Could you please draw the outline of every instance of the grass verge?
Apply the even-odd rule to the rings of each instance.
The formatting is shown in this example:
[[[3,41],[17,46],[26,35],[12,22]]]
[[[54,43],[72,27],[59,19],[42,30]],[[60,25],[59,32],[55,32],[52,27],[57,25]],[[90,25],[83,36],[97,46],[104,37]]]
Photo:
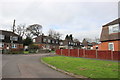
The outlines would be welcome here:
[[[99,60],[90,59],[80,58],[71,57],[59,56],[55,56],[51,57],[43,57],[42,60],[47,63],[56,67],[57,68],[61,69],[68,72],[73,73],[76,75],[80,75],[91,78],[119,78],[118,75],[119,77],[118,73],[120,72],[118,65],[120,65],[118,62],[109,61]]]

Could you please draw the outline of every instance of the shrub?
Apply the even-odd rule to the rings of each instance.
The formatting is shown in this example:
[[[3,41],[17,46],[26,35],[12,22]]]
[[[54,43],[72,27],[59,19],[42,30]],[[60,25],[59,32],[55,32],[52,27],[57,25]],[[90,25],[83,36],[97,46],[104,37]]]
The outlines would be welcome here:
[[[36,45],[33,44],[29,46],[29,49],[33,49],[36,50],[40,48]]]

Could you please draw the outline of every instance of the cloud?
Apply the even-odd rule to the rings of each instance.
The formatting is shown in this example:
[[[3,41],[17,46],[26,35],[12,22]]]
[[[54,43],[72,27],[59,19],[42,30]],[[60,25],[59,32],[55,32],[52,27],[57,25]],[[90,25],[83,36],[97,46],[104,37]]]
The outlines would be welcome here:
[[[116,2],[78,2],[74,1],[70,2],[50,2],[34,0],[26,1],[14,1],[14,0],[10,2],[2,1],[2,4],[0,4],[2,8],[2,17],[0,18],[1,24],[1,26],[5,26],[0,29],[11,29],[13,19],[16,19],[16,25],[21,24],[26,24],[27,26],[31,24],[37,23],[42,25],[43,27],[43,31],[46,35],[47,33],[47,31],[51,28],[55,29],[55,30],[60,32],[65,35],[62,35],[65,37],[66,34],[73,34],[76,38],[83,39],[84,37],[88,37],[93,38],[96,36],[100,36],[101,29],[102,25],[103,25],[117,18],[118,16],[118,6],[117,8],[118,3]]]

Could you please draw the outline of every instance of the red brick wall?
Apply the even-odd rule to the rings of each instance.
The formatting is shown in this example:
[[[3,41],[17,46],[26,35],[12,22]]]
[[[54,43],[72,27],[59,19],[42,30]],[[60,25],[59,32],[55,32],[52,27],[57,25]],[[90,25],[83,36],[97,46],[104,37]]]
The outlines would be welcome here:
[[[109,48],[108,49],[108,44],[112,42],[114,43],[114,51],[120,51],[120,41],[110,41],[106,42],[102,42],[98,47],[99,47],[99,50],[108,50]]]

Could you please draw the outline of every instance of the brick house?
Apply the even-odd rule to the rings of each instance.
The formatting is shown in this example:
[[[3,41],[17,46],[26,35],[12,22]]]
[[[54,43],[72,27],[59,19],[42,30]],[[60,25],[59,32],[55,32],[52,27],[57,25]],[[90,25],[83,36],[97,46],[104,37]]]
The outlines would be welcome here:
[[[85,49],[92,49],[90,48],[94,45],[85,39],[83,39],[82,44],[82,48]]]
[[[66,40],[61,40],[55,39],[50,36],[47,36],[41,35],[33,39],[34,44],[39,46],[39,48],[44,49],[54,50],[64,48],[66,49],[71,48],[69,49],[79,48],[80,46],[80,42],[75,42],[72,40],[64,39]]]
[[[67,49],[72,49],[81,48],[81,43],[78,41],[74,41],[70,39],[64,38],[66,39],[61,42],[63,42],[63,46]]]
[[[43,49],[54,50],[59,49],[59,40],[55,39],[50,36],[47,36],[41,35],[33,39],[34,44],[39,46],[39,48]]]
[[[118,19],[117,19],[103,26],[102,27],[101,37],[100,38],[101,44],[99,44],[99,50],[109,50],[116,51],[120,51],[120,18]]]
[[[8,50],[17,49],[15,50],[22,49],[23,48],[22,39],[23,38],[18,35],[10,31],[0,30],[0,50]]]

